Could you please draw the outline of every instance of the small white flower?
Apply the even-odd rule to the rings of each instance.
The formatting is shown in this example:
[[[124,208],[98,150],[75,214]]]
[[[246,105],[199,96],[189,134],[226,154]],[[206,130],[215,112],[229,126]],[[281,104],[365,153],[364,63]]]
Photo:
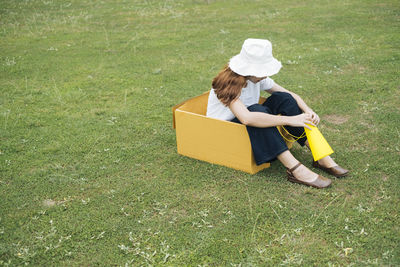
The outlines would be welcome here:
[[[6,56],[5,63],[4,65],[7,66],[11,66],[16,64],[15,57],[14,57],[11,59],[7,57]]]

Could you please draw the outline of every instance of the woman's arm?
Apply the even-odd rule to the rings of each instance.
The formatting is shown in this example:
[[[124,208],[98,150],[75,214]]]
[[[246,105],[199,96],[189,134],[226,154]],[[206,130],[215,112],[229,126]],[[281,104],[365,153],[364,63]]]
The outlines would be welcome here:
[[[312,119],[312,121],[316,124],[318,124],[320,120],[319,116],[308,106],[300,96],[284,88],[278,84],[276,83],[274,83],[273,87],[270,89],[266,91],[270,93],[277,92],[285,92],[291,94],[296,101],[298,105],[303,112],[311,115]]]
[[[250,126],[264,128],[268,127],[272,127],[282,125],[287,125],[295,127],[302,127],[311,128],[305,123],[315,126],[311,119],[311,115],[306,113],[301,114],[296,116],[279,116],[265,113],[261,112],[250,112],[242,102],[240,99],[235,99],[237,100],[232,101],[229,107],[232,112],[239,120],[242,124]]]

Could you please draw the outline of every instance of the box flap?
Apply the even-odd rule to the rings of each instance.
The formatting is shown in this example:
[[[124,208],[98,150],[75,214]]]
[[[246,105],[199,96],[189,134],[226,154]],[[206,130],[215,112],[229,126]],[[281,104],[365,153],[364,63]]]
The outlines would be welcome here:
[[[210,91],[207,91],[202,94],[201,95],[190,98],[172,107],[173,117],[173,127],[175,130],[176,126],[175,117],[175,113],[176,109],[177,109],[182,106],[186,103],[192,100],[197,98],[202,97],[207,94],[208,96],[209,92]]]

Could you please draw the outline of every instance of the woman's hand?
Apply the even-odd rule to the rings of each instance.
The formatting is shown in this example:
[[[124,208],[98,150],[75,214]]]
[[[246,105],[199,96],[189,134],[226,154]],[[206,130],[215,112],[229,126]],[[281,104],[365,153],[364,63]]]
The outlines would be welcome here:
[[[319,116],[311,109],[307,109],[305,112],[306,114],[310,114],[311,115],[311,119],[314,124],[317,125],[319,124],[320,120]]]
[[[311,130],[310,126],[308,125],[316,126],[313,121],[312,119],[312,115],[308,113],[304,113],[296,116],[291,116],[287,118],[289,118],[289,122],[288,124],[289,126],[298,127],[303,127],[307,128]]]

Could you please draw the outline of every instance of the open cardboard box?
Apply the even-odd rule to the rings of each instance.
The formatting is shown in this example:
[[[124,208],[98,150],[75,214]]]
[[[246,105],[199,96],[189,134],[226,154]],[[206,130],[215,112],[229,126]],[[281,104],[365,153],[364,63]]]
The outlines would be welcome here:
[[[246,127],[242,124],[206,117],[206,113],[208,100],[209,90],[201,95],[195,97],[185,101],[173,107],[173,126],[176,130],[177,149],[178,153],[186,156],[216,164],[225,166],[253,174],[270,166],[269,162],[261,165],[256,165]],[[266,98],[260,97],[260,103],[264,102]]]

